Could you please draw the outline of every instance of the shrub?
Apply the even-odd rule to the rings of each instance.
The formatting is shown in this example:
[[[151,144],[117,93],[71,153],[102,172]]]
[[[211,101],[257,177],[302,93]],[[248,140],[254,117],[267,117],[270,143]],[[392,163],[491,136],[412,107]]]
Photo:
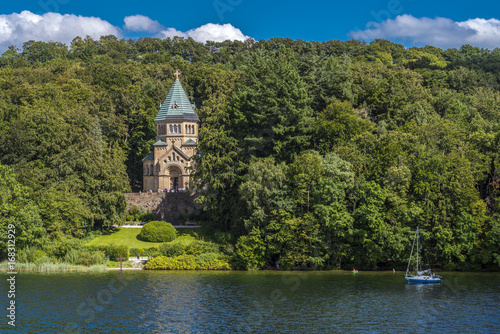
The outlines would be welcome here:
[[[80,249],[83,247],[84,243],[82,240],[73,238],[63,238],[55,240],[54,244],[46,248],[47,254],[52,257],[56,257],[64,260],[65,255],[72,249]]]
[[[218,253],[219,251],[219,245],[216,244],[211,242],[207,242],[200,240],[196,240],[191,242],[185,246],[185,254],[192,255],[197,255],[205,253]]]
[[[162,255],[159,252],[159,247],[157,246],[152,246],[154,247],[146,248],[130,248],[129,251],[132,257],[138,256],[137,255],[138,252],[141,256],[149,256],[153,257]]]
[[[152,213],[148,213],[140,215],[138,221],[147,222],[153,221],[155,219],[155,215]]]
[[[111,260],[115,261],[119,261],[120,256],[124,258],[128,261],[130,254],[128,247],[124,245],[111,245],[106,248],[106,255],[108,255],[110,259]]]
[[[134,205],[133,205],[131,209],[129,210],[129,214],[133,216],[139,214],[140,210],[138,206]]]
[[[175,239],[177,235],[176,229],[169,223],[162,221],[153,221],[144,225],[138,237],[140,240],[150,242],[169,242]]]
[[[98,265],[103,263],[104,252],[95,250],[85,249],[70,249],[66,254],[64,258],[64,262],[75,265],[80,265],[87,266]]]
[[[148,261],[143,269],[152,270],[226,270],[231,269],[228,263],[225,259],[219,258],[219,254],[203,254],[203,256],[183,255],[175,257],[168,257],[164,256],[156,257]]]
[[[161,255],[159,251],[159,247],[158,246],[154,246],[145,250],[145,256],[156,257],[154,256],[159,256]]]
[[[38,265],[47,264],[54,262],[48,257],[49,256],[44,255],[43,256],[38,258],[34,263]]]
[[[64,258],[64,262],[71,264],[78,264],[80,256],[80,252],[75,249],[70,249],[66,254]]]
[[[214,238],[217,243],[222,244],[229,244],[231,240],[231,235],[229,232],[215,231],[214,234]]]
[[[265,245],[260,234],[260,230],[254,228],[250,234],[245,236],[241,236],[236,244],[235,257],[239,267],[249,270],[253,270],[261,268],[265,262]]]
[[[42,258],[42,257],[46,256],[45,252],[35,246],[31,246],[33,247],[26,247],[25,249],[21,250],[17,253],[17,262],[22,263],[36,263],[38,259]]]
[[[211,242],[207,242],[199,240],[180,240],[170,243],[165,243],[159,246],[159,251],[161,255],[171,257],[175,257],[181,255],[193,255],[195,256],[206,253],[219,253],[219,246]]]
[[[86,266],[90,266],[103,264],[103,260],[104,254],[103,252],[96,251],[92,252],[88,251],[81,251],[81,252],[78,264],[81,265]]]
[[[175,257],[183,254],[185,248],[186,242],[178,241],[177,242],[167,243],[160,245],[159,249],[159,253],[164,256],[171,257]]]

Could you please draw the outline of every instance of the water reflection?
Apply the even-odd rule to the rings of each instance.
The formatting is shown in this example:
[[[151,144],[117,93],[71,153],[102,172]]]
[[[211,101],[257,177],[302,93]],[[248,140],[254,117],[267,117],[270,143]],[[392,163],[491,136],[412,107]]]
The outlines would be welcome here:
[[[88,332],[111,333],[223,333],[246,332],[252,333],[359,332],[385,332],[412,333],[417,331],[436,332],[448,332],[458,328],[474,328],[475,332],[496,332],[500,327],[498,310],[500,290],[498,274],[460,274],[448,273],[443,283],[434,285],[407,285],[402,274],[361,272],[357,275],[341,272],[125,272],[121,275],[116,272],[92,274],[86,273],[54,274],[23,273],[19,278],[19,320],[18,333],[84,333]],[[1,305],[6,305],[6,295],[0,295]]]

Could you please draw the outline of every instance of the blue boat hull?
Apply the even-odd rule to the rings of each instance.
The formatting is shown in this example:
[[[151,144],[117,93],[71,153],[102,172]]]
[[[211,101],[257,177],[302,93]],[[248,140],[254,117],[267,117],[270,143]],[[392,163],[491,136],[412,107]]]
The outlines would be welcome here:
[[[428,284],[441,283],[441,279],[439,278],[432,278],[425,276],[417,276],[413,277],[405,277],[407,283],[420,284]]]

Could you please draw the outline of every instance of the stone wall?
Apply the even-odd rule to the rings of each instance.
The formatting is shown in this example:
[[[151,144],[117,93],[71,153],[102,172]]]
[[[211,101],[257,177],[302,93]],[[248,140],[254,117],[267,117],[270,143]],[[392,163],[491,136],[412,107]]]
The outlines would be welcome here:
[[[179,218],[179,213],[190,213],[198,208],[194,201],[195,195],[183,192],[177,193],[129,193],[125,194],[127,201],[127,211],[134,206],[143,207],[155,215],[156,219],[166,221],[176,225],[180,223]]]

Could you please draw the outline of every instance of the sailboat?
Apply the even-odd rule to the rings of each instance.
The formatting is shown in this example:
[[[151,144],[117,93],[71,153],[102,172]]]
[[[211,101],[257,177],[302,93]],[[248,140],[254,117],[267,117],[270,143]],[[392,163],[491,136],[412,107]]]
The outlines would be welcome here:
[[[419,226],[417,229],[414,239],[405,277],[407,283],[418,283],[422,284],[437,283],[441,283],[441,276],[436,275],[432,272],[430,268],[426,270],[419,270]],[[416,274],[410,273],[410,265],[412,258],[415,244],[415,240],[417,245],[416,252]]]

